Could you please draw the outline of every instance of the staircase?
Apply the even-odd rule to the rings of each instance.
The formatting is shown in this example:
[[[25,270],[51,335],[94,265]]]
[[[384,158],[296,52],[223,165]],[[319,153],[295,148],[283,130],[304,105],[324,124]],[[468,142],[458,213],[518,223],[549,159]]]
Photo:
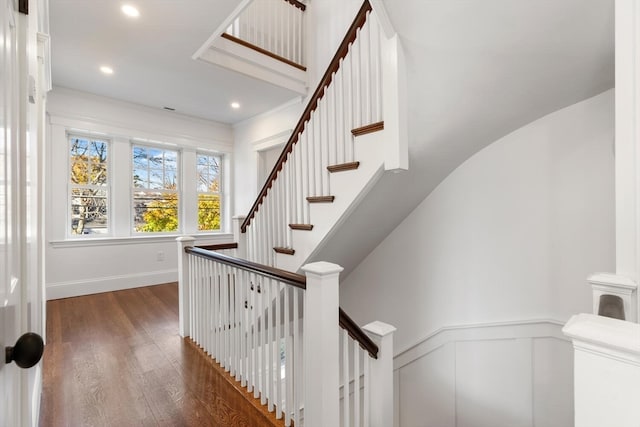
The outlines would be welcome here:
[[[287,426],[374,426],[387,427],[393,425],[393,326],[374,321],[361,329],[339,306],[339,282],[340,266],[324,262],[308,263],[309,259],[321,248],[385,171],[408,168],[407,146],[400,99],[404,95],[399,77],[402,70],[402,58],[397,37],[386,37],[369,2],[365,1],[303,113],[276,164],[247,216],[234,218],[235,245],[195,247],[193,237],[179,237],[180,334],[194,341]]]
[[[296,272],[323,244],[385,171],[407,168],[408,158],[404,119],[399,100],[403,93],[399,78],[402,62],[397,39],[385,37],[369,2],[365,1],[308,103],[272,171],[248,214],[243,220],[235,237],[239,244],[239,255],[252,261]]]

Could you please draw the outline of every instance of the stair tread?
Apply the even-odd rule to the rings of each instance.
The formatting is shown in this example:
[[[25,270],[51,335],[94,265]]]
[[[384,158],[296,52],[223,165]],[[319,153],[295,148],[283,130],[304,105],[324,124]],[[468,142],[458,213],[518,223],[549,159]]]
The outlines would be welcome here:
[[[310,231],[313,229],[313,225],[311,224],[289,224],[289,227],[293,230],[303,230]]]
[[[295,254],[295,250],[291,248],[281,247],[274,247],[273,250],[277,253],[279,253],[289,255],[293,255]]]
[[[338,164],[327,166],[327,170],[332,173],[353,170],[358,169],[358,168],[360,164],[359,160],[354,162],[350,162],[339,164]]]
[[[384,121],[379,121],[381,122],[378,122],[367,125],[353,129],[352,130],[351,132],[353,136],[359,136],[370,133],[380,131],[384,129]]]
[[[306,198],[309,203],[331,203],[335,200],[335,196],[310,196]]]

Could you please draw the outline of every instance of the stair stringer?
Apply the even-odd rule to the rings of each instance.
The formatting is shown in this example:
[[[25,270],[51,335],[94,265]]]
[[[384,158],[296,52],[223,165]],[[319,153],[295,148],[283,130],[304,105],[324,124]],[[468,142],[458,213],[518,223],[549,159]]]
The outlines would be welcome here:
[[[291,246],[295,251],[295,255],[275,254],[275,267],[289,271],[298,271],[307,261],[322,245],[325,241],[357,205],[383,174],[385,167],[384,149],[386,144],[390,143],[389,139],[390,135],[386,130],[354,137],[354,158],[361,163],[358,169],[330,174],[329,179],[330,194],[335,196],[334,203],[318,204],[309,204],[310,218],[314,230],[291,230]]]

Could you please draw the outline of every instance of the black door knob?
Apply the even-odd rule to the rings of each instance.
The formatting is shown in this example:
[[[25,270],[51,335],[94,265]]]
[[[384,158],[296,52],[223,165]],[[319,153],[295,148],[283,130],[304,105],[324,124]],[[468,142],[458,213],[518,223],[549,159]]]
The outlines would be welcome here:
[[[20,367],[25,369],[30,368],[37,364],[41,358],[44,350],[44,343],[42,337],[35,333],[24,333],[16,342],[14,347],[9,346],[5,348],[6,354],[6,364],[10,363],[13,361]]]

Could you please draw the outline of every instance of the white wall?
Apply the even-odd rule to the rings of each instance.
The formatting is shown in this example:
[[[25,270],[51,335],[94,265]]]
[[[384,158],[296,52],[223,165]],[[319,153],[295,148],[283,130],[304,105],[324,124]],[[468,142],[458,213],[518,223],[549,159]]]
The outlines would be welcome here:
[[[301,99],[295,99],[277,108],[245,121],[238,123],[233,126],[235,146],[234,163],[234,179],[235,197],[234,215],[247,215],[261,188],[258,184],[258,151],[286,142],[299,119],[304,107]]]
[[[595,271],[608,271],[614,267],[613,90],[551,114],[516,131],[477,153],[444,180],[341,284],[341,305],[361,325],[377,319],[396,326],[396,366],[399,384],[400,426],[469,425],[471,413],[474,426],[487,425],[571,425],[563,422],[545,422],[531,414],[549,412],[559,403],[547,402],[548,407],[540,408],[529,385],[546,380],[531,358],[542,362],[570,358],[570,347],[561,342],[558,323],[566,321],[572,313],[591,311],[591,293],[585,278]],[[532,353],[507,334],[502,342],[481,334],[469,343],[452,340],[453,349],[443,344],[441,351],[450,351],[447,357],[419,349],[438,347],[433,344],[444,328],[466,331],[477,325],[517,325],[518,339],[545,339]],[[572,394],[563,385],[571,380],[568,365],[551,381],[553,389],[561,390],[561,419],[569,420],[572,409]],[[431,418],[424,405],[433,405],[435,395],[449,396],[454,407],[441,418]],[[556,331],[548,334],[519,329],[535,321]],[[502,414],[511,424],[494,424],[499,411],[517,411]],[[448,370],[440,368],[453,360],[463,363]],[[432,386],[437,371],[442,377],[440,387]],[[483,396],[491,396],[490,406],[481,406]],[[514,375],[526,366],[522,379]],[[558,365],[546,364],[547,371]]]
[[[51,299],[168,282],[177,280],[177,247],[174,236],[131,236],[128,193],[124,199],[111,196],[111,220],[112,236],[101,239],[69,239],[67,233],[68,149],[66,131],[102,133],[112,140],[114,148],[110,154],[114,166],[128,164],[131,137],[174,144],[193,154],[196,149],[209,149],[224,153],[227,159],[225,166],[232,167],[233,135],[231,126],[185,116],[62,88],[55,88],[50,94],[48,108],[50,144],[47,148],[45,164],[46,224],[45,277],[47,298]],[[202,234],[198,243],[211,243],[232,241],[230,233]],[[113,180],[123,184],[120,188],[129,188],[130,168],[120,166],[113,174]],[[223,191],[229,196],[229,205],[233,204],[231,182],[227,180]],[[222,214],[230,218],[231,209]],[[128,200],[118,205],[118,200]],[[227,221],[229,231],[231,224]]]

